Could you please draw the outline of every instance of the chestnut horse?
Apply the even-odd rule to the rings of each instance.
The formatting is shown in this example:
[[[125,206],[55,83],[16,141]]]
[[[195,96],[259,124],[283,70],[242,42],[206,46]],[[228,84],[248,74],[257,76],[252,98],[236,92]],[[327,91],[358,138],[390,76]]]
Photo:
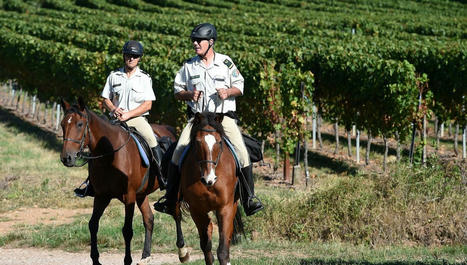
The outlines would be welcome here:
[[[160,187],[157,178],[144,178],[148,168],[144,166],[135,141],[130,137],[129,132],[118,125],[112,124],[87,108],[81,98],[76,105],[72,105],[62,100],[62,104],[64,111],[64,117],[61,122],[64,142],[61,157],[62,164],[68,167],[76,166],[76,159],[81,156],[85,147],[89,148],[91,155],[88,159],[89,179],[95,191],[92,216],[89,222],[89,227],[91,238],[91,251],[90,255],[94,265],[99,265],[99,254],[97,246],[97,235],[100,218],[113,197],[125,204],[125,219],[122,231],[125,242],[125,252],[124,265],[132,264],[130,245],[133,234],[132,226],[135,204],[136,202],[142,214],[145,231],[145,237],[142,255],[142,264],[150,256],[153,226],[153,214],[148,201],[148,195]],[[159,126],[160,130],[155,132],[159,137],[168,136],[175,142],[175,137],[167,127]]]
[[[181,168],[180,197],[187,205],[192,218],[197,226],[200,239],[200,246],[204,254],[206,264],[213,264],[214,257],[211,251],[212,247],[212,232],[213,226],[208,213],[214,211],[218,222],[219,234],[219,246],[217,250],[217,256],[221,265],[230,264],[229,250],[234,228],[234,219],[236,215],[238,197],[235,193],[237,180],[236,173],[236,163],[233,156],[224,139],[225,135],[224,130],[221,124],[224,115],[213,113],[196,113],[191,132],[191,143]],[[179,258],[183,262],[185,257],[183,237],[180,226],[180,203],[178,203],[174,218],[177,226],[177,245],[179,249]]]

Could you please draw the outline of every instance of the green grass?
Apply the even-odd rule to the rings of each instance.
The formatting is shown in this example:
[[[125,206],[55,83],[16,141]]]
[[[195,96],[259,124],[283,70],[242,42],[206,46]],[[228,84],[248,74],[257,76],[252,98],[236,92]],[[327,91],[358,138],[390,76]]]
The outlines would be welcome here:
[[[467,252],[465,232],[467,228],[465,195],[466,187],[462,180],[463,169],[459,161],[443,161],[434,156],[429,161],[426,167],[402,164],[392,164],[387,174],[371,174],[330,159],[312,168],[312,172],[320,172],[313,180],[311,187],[305,189],[303,185],[292,189],[281,186],[273,186],[259,177],[256,192],[266,206],[265,210],[251,217],[245,218],[247,239],[231,249],[232,264],[421,264],[452,264],[466,262]],[[92,207],[92,198],[79,199],[73,196],[72,190],[84,180],[87,174],[86,168],[65,168],[59,160],[60,140],[16,118],[0,107],[0,198],[2,205],[1,213],[25,207],[82,209]],[[17,225],[10,233],[0,236],[0,246],[20,246],[58,248],[70,251],[89,250],[88,214],[74,216],[72,223],[56,225]],[[121,230],[124,218],[124,208],[120,202],[113,200],[101,219],[98,237],[100,251],[116,250],[123,252],[124,242]],[[175,253],[175,226],[171,217],[156,212],[152,246],[154,253]],[[193,248],[194,253],[201,254],[197,232],[192,220],[188,217],[183,226],[187,245]],[[144,228],[139,211],[135,210],[132,250],[142,250]],[[151,204],[164,193],[158,191],[150,196]],[[218,245],[218,233],[214,231],[213,253]],[[205,264],[201,259],[188,264]],[[2,217],[0,222],[10,221]]]
[[[465,195],[467,190],[460,171],[462,162],[443,162],[434,157],[428,160],[427,167],[417,166],[413,167],[403,164],[394,165],[387,174],[359,174],[355,176],[335,176],[318,178],[328,178],[328,181],[314,180],[321,185],[316,185],[310,190],[289,190],[278,188],[258,191],[267,207],[266,211],[257,214],[256,218],[247,219],[248,227],[263,239],[281,238],[303,242],[312,242],[316,240],[350,242],[356,244],[380,245],[401,244],[430,245],[465,244],[466,239],[463,231],[467,228]]]

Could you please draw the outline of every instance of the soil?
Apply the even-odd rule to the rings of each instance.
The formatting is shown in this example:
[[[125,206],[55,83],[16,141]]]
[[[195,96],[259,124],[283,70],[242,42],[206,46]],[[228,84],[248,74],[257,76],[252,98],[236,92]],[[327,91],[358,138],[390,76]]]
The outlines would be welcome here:
[[[72,253],[54,249],[22,248],[0,248],[0,264],[5,265],[84,265],[90,265],[92,262],[89,256],[89,252],[80,252]],[[149,265],[170,264],[180,264],[177,254],[153,253],[150,260],[147,264]],[[100,253],[100,262],[103,264],[123,264],[123,260],[124,256],[123,253]],[[133,264],[137,264],[141,257],[141,253],[132,253]]]
[[[10,248],[2,247],[0,250],[0,264],[3,265],[60,265],[87,265],[92,263],[89,254],[89,249],[82,252],[66,252],[62,250],[54,249],[26,248]],[[0,228],[0,236],[6,234],[16,226],[21,225],[31,225],[39,223],[46,224],[60,224],[71,223],[75,215],[89,214],[92,212],[92,208],[84,209],[81,208],[76,210],[68,209],[29,208],[28,208],[21,208],[14,211],[3,213],[1,217]],[[146,265],[169,264],[180,264],[177,253],[170,254],[164,253],[153,253],[150,259]],[[121,251],[117,252],[100,252],[100,262],[103,264],[123,264],[124,253]],[[134,264],[141,259],[141,251],[132,253],[133,263]],[[191,253],[191,260],[202,259],[201,253]]]

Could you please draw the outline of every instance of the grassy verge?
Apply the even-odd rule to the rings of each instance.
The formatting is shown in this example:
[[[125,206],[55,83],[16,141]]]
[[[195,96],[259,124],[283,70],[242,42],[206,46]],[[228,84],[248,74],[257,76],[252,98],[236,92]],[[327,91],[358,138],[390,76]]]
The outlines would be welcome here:
[[[434,157],[428,161],[427,167],[416,166],[410,167],[404,164],[395,164],[386,175],[367,175],[323,177],[332,182],[323,181],[312,190],[286,190],[278,187],[274,190],[262,191],[262,198],[269,209],[248,220],[248,225],[261,239],[281,238],[303,242],[322,241],[337,241],[380,246],[390,244],[431,245],[464,244],[467,240],[465,233],[467,229],[467,205],[465,201],[466,187],[462,177],[462,162],[443,162]]]

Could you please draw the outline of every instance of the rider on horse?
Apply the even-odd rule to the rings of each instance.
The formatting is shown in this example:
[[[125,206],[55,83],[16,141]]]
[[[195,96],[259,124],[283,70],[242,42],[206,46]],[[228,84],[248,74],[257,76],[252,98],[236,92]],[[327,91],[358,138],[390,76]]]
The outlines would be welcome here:
[[[140,133],[147,142],[152,151],[153,157],[151,165],[156,169],[156,174],[160,175],[161,169],[162,152],[152,129],[145,116],[149,115],[152,105],[152,101],[156,100],[152,85],[152,79],[148,74],[140,69],[138,65],[143,55],[143,47],[141,43],[137,41],[130,40],[125,43],[122,50],[124,63],[124,67],[111,72],[108,77],[101,95],[103,99],[103,105],[110,113],[111,117],[117,119],[122,122],[126,122],[128,126],[133,127]],[[86,184],[84,188],[75,189],[75,194],[80,197],[88,196],[92,196],[93,192],[92,188],[87,180],[84,184]]]
[[[238,156],[242,174],[247,181],[240,181],[242,192],[242,202],[245,213],[249,216],[263,209],[263,205],[255,199],[252,166],[242,135],[236,123],[236,106],[235,97],[243,95],[244,79],[229,56],[214,52],[213,47],[217,37],[216,29],[212,24],[204,23],[193,28],[190,36],[196,56],[186,61],[175,77],[174,87],[175,99],[187,101],[188,107],[188,122],[182,132],[168,168],[167,178],[167,193],[153,206],[157,211],[173,215],[178,198],[178,194],[180,179],[179,168],[180,159],[185,147],[189,145],[194,113],[207,111],[225,114],[222,123],[226,135],[233,145]]]

